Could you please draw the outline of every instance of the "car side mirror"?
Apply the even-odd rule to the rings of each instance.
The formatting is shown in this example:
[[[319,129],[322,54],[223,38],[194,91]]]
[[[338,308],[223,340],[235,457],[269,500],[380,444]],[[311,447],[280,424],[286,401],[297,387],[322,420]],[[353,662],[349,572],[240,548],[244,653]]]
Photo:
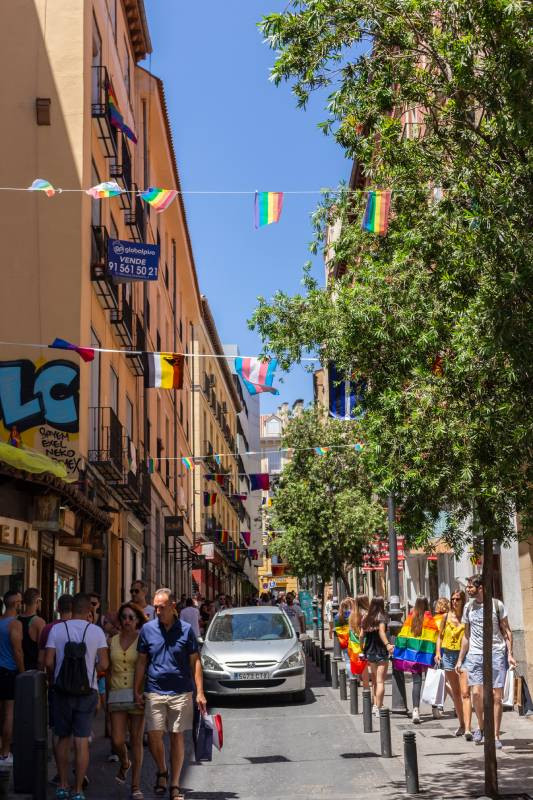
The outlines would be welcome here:
[[[202,647],[204,643],[204,641],[203,637],[199,636],[197,637],[197,641],[200,647]]]

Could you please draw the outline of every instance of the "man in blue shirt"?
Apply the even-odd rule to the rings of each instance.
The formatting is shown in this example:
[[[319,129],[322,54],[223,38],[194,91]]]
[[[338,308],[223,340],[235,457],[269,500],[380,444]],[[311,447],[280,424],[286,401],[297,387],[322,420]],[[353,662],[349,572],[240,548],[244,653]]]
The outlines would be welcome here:
[[[197,695],[196,700],[201,714],[206,712],[206,701],[203,689],[203,675],[196,637],[190,625],[177,618],[175,598],[169,588],[161,588],[154,594],[155,619],[145,624],[140,631],[137,649],[139,653],[135,672],[134,687],[136,703],[145,707],[146,726],[150,751],[157,766],[157,782],[153,792],[162,797],[166,792],[168,776],[163,738],[166,731],[170,734],[171,771],[170,800],[180,800],[183,796],[178,787],[184,758],[184,731],[193,729],[193,707],[192,694],[195,683]]]

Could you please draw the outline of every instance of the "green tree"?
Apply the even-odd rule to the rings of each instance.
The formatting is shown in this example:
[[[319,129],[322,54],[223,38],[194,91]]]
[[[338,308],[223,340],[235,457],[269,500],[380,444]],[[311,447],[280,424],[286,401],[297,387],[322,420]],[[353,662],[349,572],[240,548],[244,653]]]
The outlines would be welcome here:
[[[382,503],[373,497],[371,485],[363,467],[359,452],[355,451],[356,433],[352,424],[326,418],[320,409],[307,409],[302,414],[291,419],[284,434],[283,447],[294,448],[293,458],[282,472],[274,494],[271,512],[271,528],[277,532],[270,548],[288,561],[292,573],[301,578],[310,575],[317,575],[326,581],[334,571],[342,578],[346,591],[350,592],[348,571],[359,562],[362,548],[376,535],[385,531],[386,516]],[[319,445],[329,448],[323,455],[318,455],[313,448]]]
[[[319,350],[324,364],[331,360],[348,373],[367,376],[366,413],[360,424],[366,444],[362,459],[377,492],[392,492],[402,505],[399,527],[425,541],[440,510],[447,510],[447,540],[458,551],[473,538],[472,518],[479,523],[484,539],[486,646],[486,685],[490,685],[490,645],[492,542],[514,537],[513,514],[521,513],[524,531],[531,531],[531,389],[532,385],[531,282],[531,159],[531,3],[508,0],[313,0],[293,3],[287,13],[267,16],[261,25],[268,42],[277,52],[273,81],[292,80],[298,103],[304,107],[313,89],[329,87],[328,117],[322,125],[357,163],[360,176],[373,187],[393,188],[389,235],[379,238],[360,230],[365,195],[347,190],[325,198],[315,217],[315,252],[323,244],[329,224],[336,218],[342,222],[340,237],[328,254],[331,272],[342,276],[323,289],[305,272],[303,294],[294,298],[278,292],[270,303],[261,298],[252,322],[262,334],[266,352],[275,353],[284,368],[299,360],[304,352]],[[485,791],[498,796],[490,695],[486,692]],[[423,122],[410,126],[405,111],[418,108]]]

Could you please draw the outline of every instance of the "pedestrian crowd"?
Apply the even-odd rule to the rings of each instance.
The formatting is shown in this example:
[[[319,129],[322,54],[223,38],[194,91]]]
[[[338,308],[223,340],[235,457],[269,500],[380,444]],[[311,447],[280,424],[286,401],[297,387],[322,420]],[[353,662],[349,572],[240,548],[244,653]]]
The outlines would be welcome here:
[[[12,766],[13,719],[16,676],[28,670],[45,670],[48,677],[48,710],[57,774],[54,780],[57,800],[84,800],[95,714],[102,709],[111,743],[110,760],[118,763],[116,781],[122,785],[131,780],[131,800],[143,800],[140,782],[145,737],[156,768],[155,796],[169,795],[172,800],[183,800],[180,779],[184,757],[184,732],[192,729],[196,703],[198,713],[205,713],[206,705],[198,641],[216,611],[231,606],[230,598],[220,594],[214,605],[197,596],[194,600],[183,595],[178,602],[169,588],[160,588],[154,593],[153,604],[148,603],[146,583],[138,579],[131,584],[131,599],[113,613],[101,614],[100,595],[80,593],[58,597],[57,618],[47,624],[40,614],[42,599],[39,589],[29,588],[23,593],[8,590],[3,599],[4,612],[0,619],[0,766]],[[169,735],[170,763],[167,767],[164,734]],[[70,770],[73,753],[74,775]]]
[[[412,720],[415,725],[421,722],[420,709],[423,681],[429,670],[443,670],[445,693],[450,696],[458,722],[454,735],[480,745],[484,739],[483,694],[483,583],[481,575],[474,575],[466,582],[466,592],[458,589],[452,592],[451,599],[438,598],[432,613],[427,597],[418,597],[393,644],[390,637],[389,620],[383,596],[374,596],[371,600],[365,595],[343,599],[335,615],[333,594],[329,595],[325,605],[326,620],[329,624],[330,636],[336,633],[350,678],[360,680],[365,688],[372,687],[373,715],[378,716],[384,702],[385,682],[391,661],[394,670],[412,675]],[[503,706],[503,692],[508,668],[516,667],[513,651],[513,639],[506,609],[501,601],[494,599],[493,604],[492,627],[492,688],[494,708],[496,750],[503,747],[500,736]],[[431,706],[434,718],[442,717],[444,703]],[[474,710],[477,720],[477,729],[472,732],[472,714]]]

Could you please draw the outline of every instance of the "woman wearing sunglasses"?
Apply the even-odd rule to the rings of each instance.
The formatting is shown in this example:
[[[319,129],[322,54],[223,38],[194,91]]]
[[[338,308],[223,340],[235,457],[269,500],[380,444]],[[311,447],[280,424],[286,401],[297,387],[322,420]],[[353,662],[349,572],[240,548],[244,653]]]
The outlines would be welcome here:
[[[143,800],[143,795],[140,789],[140,780],[143,752],[144,710],[135,704],[133,688],[135,667],[138,655],[137,646],[139,631],[146,619],[142,609],[134,603],[128,602],[122,605],[118,611],[119,633],[110,639],[110,666],[108,708],[111,720],[111,734],[113,750],[119,756],[120,765],[116,781],[124,785],[128,771],[132,770],[131,800]],[[126,735],[128,728],[130,737],[131,763],[129,758],[126,743]]]
[[[462,671],[460,676],[454,671],[458,658],[465,629],[465,625],[462,620],[466,597],[465,592],[456,590],[452,593],[450,609],[441,619],[439,626],[439,633],[437,641],[435,662],[445,670],[447,682],[450,688],[459,724],[454,736],[464,736],[468,741],[472,741],[471,724],[472,711],[466,670]]]

